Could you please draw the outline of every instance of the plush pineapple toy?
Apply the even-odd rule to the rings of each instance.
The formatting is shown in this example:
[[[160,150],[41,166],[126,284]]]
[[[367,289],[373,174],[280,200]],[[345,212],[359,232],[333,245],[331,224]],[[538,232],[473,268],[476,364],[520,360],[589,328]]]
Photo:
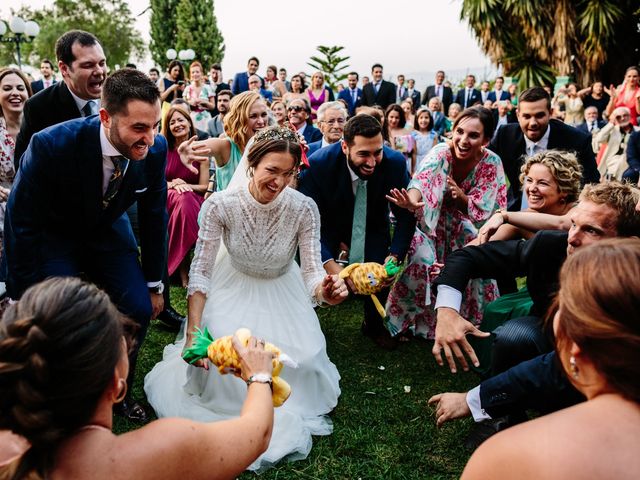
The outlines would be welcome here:
[[[382,318],[386,316],[385,310],[378,299],[375,294],[384,289],[384,282],[391,277],[397,274],[400,269],[395,260],[391,258],[384,266],[376,262],[358,263],[354,263],[346,267],[339,273],[339,277],[343,279],[349,278],[356,289],[354,293],[361,295],[370,295],[375,306]]]
[[[203,332],[196,327],[195,338],[192,346],[183,353],[183,357],[188,363],[192,364],[201,359],[208,358],[218,369],[221,374],[232,373],[237,376],[241,376],[241,368],[238,356],[232,345],[232,335],[214,339],[206,327]],[[298,364],[272,344],[266,343],[264,349],[273,353],[272,396],[274,407],[279,407],[287,400],[291,393],[291,386],[279,376],[284,364],[295,369]],[[245,347],[251,336],[250,329],[240,328],[234,333]]]

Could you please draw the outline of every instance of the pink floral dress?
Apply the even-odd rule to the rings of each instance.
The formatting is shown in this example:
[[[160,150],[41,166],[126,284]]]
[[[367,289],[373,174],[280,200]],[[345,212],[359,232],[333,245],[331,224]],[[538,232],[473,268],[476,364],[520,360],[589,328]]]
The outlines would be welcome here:
[[[416,212],[418,221],[408,254],[409,260],[406,268],[393,286],[388,299],[386,309],[388,315],[387,328],[393,336],[408,331],[429,339],[434,338],[436,317],[432,306],[435,302],[435,290],[430,287],[436,276],[432,268],[435,263],[444,263],[448,254],[462,247],[477,236],[478,229],[497,209],[506,207],[507,190],[504,172],[500,158],[486,148],[482,159],[459,186],[468,197],[468,214],[464,214],[455,208],[445,188],[447,176],[451,174],[453,158],[449,146],[445,143],[434,146],[417,170],[407,188],[415,188],[421,192],[425,207]],[[476,325],[480,324],[484,306],[499,296],[496,284],[491,280],[472,280],[465,291],[461,315]]]

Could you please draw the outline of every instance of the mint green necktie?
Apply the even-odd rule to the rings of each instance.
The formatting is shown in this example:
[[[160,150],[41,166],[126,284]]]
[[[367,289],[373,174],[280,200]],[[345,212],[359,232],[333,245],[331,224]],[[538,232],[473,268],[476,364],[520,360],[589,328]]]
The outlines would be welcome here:
[[[350,251],[349,259],[351,264],[356,263],[362,263],[364,259],[366,223],[367,207],[367,181],[358,178],[357,187],[355,197],[354,210],[352,228]]]

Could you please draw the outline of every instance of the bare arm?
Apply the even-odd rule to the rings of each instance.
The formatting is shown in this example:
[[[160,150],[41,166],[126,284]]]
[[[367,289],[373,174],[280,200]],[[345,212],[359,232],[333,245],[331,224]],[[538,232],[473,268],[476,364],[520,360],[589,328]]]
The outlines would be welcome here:
[[[512,226],[534,232],[541,230],[569,230],[571,223],[569,212],[563,215],[554,215],[535,212],[531,211],[515,212],[500,211],[493,215],[480,230],[478,236],[479,245],[494,239],[493,237],[503,224],[508,224]]]

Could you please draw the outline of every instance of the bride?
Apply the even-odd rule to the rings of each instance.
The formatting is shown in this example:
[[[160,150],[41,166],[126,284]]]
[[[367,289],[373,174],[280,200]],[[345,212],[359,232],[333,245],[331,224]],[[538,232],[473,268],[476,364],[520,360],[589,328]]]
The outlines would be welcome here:
[[[318,210],[313,200],[287,186],[296,174],[302,151],[296,134],[285,128],[273,126],[257,133],[247,155],[248,171],[241,163],[228,189],[214,194],[203,204],[199,237],[191,267],[188,291],[188,323],[185,337],[166,347],[163,358],[145,378],[145,392],[158,417],[179,416],[201,421],[223,420],[238,417],[247,386],[233,375],[221,375],[202,360],[192,367],[181,359],[182,350],[190,346],[195,327],[206,328],[216,337],[231,335],[240,327],[250,328],[253,335],[273,343],[298,363],[298,369],[284,368],[280,376],[291,385],[292,393],[283,406],[276,409],[273,433],[268,450],[250,466],[249,470],[264,470],[286,456],[290,461],[306,458],[312,446],[311,435],[329,435],[332,430],[331,420],[326,416],[336,405],[340,392],[338,371],[327,355],[325,340],[313,307],[322,304],[338,304],[349,295],[344,281],[335,276],[325,275],[320,256],[320,220]],[[293,260],[299,247],[301,267]]]

